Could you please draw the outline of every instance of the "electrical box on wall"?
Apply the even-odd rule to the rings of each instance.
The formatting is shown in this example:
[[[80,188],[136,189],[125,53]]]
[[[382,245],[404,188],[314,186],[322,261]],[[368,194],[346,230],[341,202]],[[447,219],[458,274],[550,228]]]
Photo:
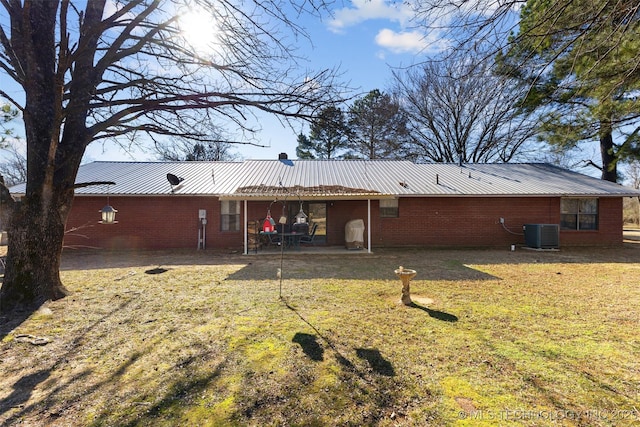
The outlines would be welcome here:
[[[206,219],[206,211],[205,209],[201,209],[199,210],[199,214],[198,218],[201,219]]]

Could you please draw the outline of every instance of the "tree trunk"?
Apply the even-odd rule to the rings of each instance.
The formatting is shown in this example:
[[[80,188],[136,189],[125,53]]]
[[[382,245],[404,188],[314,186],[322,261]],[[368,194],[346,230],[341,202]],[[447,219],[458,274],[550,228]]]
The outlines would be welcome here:
[[[603,121],[600,128],[600,147],[602,163],[602,172],[601,179],[612,182],[617,182],[617,159],[614,152],[614,148],[611,122]]]
[[[62,298],[67,292],[60,280],[59,271],[65,225],[73,199],[75,178],[85,145],[72,140],[60,141],[63,119],[62,104],[63,82],[56,73],[56,17],[59,3],[52,1],[34,2],[20,11],[26,15],[12,17],[16,23],[28,22],[29,26],[16,25],[12,37],[15,43],[23,49],[20,68],[24,73],[25,106],[23,113],[27,146],[27,181],[25,194],[20,202],[13,202],[5,187],[2,192],[2,201],[11,212],[7,229],[8,247],[5,273],[0,293],[0,311],[5,312],[20,308],[32,309],[46,301]],[[77,131],[76,121],[66,118],[65,132],[75,131],[77,138],[83,138],[84,134]]]
[[[26,201],[16,205],[8,232],[8,248],[5,274],[2,286],[0,290],[0,313],[17,309],[34,309],[46,301],[59,299],[68,294],[60,279],[59,272],[66,215],[61,215],[58,203],[50,204],[48,209]]]

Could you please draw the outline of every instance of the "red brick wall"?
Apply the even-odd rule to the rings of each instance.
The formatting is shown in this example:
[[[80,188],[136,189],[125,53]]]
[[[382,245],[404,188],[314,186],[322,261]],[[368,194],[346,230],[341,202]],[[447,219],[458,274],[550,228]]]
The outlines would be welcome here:
[[[522,224],[527,223],[559,223],[559,198],[454,198],[430,198],[425,203],[424,199],[400,199],[399,208],[400,218],[382,218],[380,231],[376,244],[391,245],[466,246],[497,246],[523,243]],[[506,231],[498,221],[502,217],[505,221],[505,227],[515,234]]]
[[[99,210],[106,204],[106,197],[76,197],[67,225],[67,230],[73,227],[83,227],[76,232],[65,237],[65,245],[73,246],[77,245],[97,247],[108,249],[142,249],[197,248],[199,224],[198,213],[199,209],[207,210],[206,241],[207,247],[235,247],[242,246],[242,232],[220,232],[220,204],[217,198],[176,196],[158,197],[111,197],[109,202],[118,211],[116,215],[117,224],[107,225],[99,224],[100,216]]]
[[[511,198],[469,198],[442,197],[438,198],[400,198],[399,203],[399,218],[379,218],[378,201],[371,201],[372,247],[397,246],[504,246],[524,243],[522,225],[526,223],[560,223],[560,199],[556,197],[540,198],[515,197]],[[65,244],[97,247],[111,249],[142,249],[197,248],[199,222],[198,209],[207,209],[206,244],[209,248],[243,248],[243,225],[240,232],[220,232],[220,202],[214,197],[169,196],[161,197],[112,197],[109,203],[118,210],[116,225],[97,224],[100,218],[99,210],[106,204],[106,197],[76,197],[67,228],[86,226],[66,236]],[[561,231],[560,246],[595,245],[622,245],[622,198],[601,198],[599,204],[599,231]],[[327,245],[344,245],[344,227],[348,220],[360,218],[365,221],[365,245],[367,238],[367,201],[327,201]],[[265,217],[269,202],[248,202],[248,219],[262,221]],[[272,205],[272,215],[277,221],[283,211],[280,203]],[[500,217],[505,218],[505,226],[516,235],[505,231],[499,222]],[[290,207],[289,215],[298,213],[294,202]]]
[[[374,246],[418,245],[431,246],[502,246],[524,243],[522,228],[523,224],[531,223],[556,224],[560,223],[560,198],[554,197],[545,198],[519,197],[507,198],[488,197],[484,198],[404,198],[399,200],[399,218],[379,218],[375,209],[376,220],[372,220],[373,240]],[[569,246],[584,245],[622,245],[622,202],[621,198],[602,198],[599,205],[599,231],[560,231],[560,244]],[[507,232],[499,222],[499,218],[504,218]]]

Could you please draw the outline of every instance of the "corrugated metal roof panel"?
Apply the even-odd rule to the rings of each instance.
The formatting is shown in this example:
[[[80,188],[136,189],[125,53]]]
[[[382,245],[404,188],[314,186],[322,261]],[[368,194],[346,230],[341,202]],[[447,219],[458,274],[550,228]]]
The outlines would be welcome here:
[[[302,196],[337,195],[358,195],[395,194],[386,192],[384,187],[367,173],[367,169],[380,162],[350,161],[311,161],[307,160],[289,161],[275,161],[251,160],[244,163],[241,173],[244,181],[232,191],[225,194],[232,195],[251,195],[255,196],[281,194],[294,194]]]
[[[242,162],[95,162],[81,166],[76,182],[115,181],[115,185],[101,185],[78,188],[75,194],[154,195],[180,194],[185,195],[213,195],[229,198],[272,198],[276,195],[294,195],[311,198],[372,198],[426,196],[542,196],[546,195],[577,196],[638,196],[640,191],[545,164],[415,164],[408,161],[364,160],[249,160]],[[184,179],[179,185],[173,187],[167,179],[168,172]],[[25,185],[11,187],[13,194],[24,193]]]

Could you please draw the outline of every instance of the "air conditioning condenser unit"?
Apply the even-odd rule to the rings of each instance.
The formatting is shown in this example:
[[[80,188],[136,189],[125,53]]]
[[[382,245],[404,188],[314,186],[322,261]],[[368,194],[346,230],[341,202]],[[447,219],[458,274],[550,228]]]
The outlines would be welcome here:
[[[523,228],[525,240],[525,245],[532,248],[541,249],[555,249],[559,248],[559,224],[524,224]]]

